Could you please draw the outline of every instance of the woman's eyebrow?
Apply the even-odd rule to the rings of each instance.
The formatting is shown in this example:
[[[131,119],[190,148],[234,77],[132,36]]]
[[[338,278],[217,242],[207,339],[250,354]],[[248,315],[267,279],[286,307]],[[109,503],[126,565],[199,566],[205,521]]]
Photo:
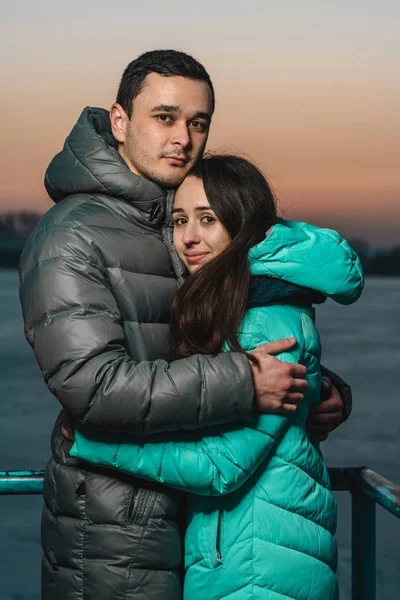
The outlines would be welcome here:
[[[196,212],[197,211],[208,210],[212,210],[210,206],[208,205],[203,205],[205,206],[201,206],[195,207]],[[172,208],[171,214],[173,214],[177,212],[185,212],[183,208],[174,208],[173,210]]]

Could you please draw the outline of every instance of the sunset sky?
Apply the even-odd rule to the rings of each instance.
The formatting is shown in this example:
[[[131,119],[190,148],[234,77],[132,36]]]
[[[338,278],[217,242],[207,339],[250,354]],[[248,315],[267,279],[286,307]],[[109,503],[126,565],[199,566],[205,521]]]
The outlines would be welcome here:
[[[263,0],[182,2],[77,0],[60,3],[48,0],[20,0],[2,7],[1,42],[2,77],[0,211],[28,208],[43,211],[51,205],[42,185],[44,172],[53,155],[58,152],[84,105],[109,107],[114,100],[122,70],[134,57],[151,48],[173,48],[187,51],[203,62],[215,85],[217,106],[208,147],[241,152],[255,160],[268,176],[278,196],[281,209],[287,216],[337,228],[346,237],[363,238],[378,246],[400,244],[400,1],[338,0],[331,2],[320,0]]]

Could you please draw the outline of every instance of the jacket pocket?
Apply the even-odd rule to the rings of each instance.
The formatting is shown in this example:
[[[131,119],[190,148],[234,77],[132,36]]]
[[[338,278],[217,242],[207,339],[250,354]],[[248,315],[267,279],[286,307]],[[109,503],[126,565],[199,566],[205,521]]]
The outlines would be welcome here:
[[[216,552],[218,564],[223,562],[223,528],[224,524],[223,517],[223,510],[218,510],[217,530],[216,539]]]
[[[210,562],[213,568],[223,565],[224,555],[224,514],[222,510],[218,509],[210,515],[209,549]]]
[[[128,522],[131,522],[135,509],[136,500],[139,490],[139,488],[135,488],[132,493],[129,505],[128,510],[127,518]]]
[[[128,511],[128,522],[133,523],[147,523],[148,519],[153,508],[157,494],[158,493],[152,490],[144,488],[136,488],[132,494]]]

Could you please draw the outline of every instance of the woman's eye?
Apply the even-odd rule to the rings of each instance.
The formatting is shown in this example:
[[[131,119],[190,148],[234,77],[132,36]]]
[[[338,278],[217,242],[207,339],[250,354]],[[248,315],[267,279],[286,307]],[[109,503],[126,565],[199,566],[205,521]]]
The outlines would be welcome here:
[[[205,223],[210,224],[214,222],[215,222],[216,219],[214,217],[207,215],[203,217],[203,221],[204,219]]]
[[[183,218],[179,218],[179,219],[174,220],[174,226],[178,226],[183,225],[186,221],[187,220]]]

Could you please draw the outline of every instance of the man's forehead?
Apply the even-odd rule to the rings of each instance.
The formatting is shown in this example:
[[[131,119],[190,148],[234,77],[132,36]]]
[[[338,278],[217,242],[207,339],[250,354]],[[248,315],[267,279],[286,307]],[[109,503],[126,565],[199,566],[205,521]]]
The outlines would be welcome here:
[[[142,90],[134,100],[146,105],[151,111],[157,107],[167,106],[173,107],[176,112],[180,111],[184,112],[188,111],[208,113],[211,117],[212,107],[212,100],[211,91],[207,83],[202,80],[195,80],[180,76],[163,76],[156,73],[151,73],[146,76]]]

